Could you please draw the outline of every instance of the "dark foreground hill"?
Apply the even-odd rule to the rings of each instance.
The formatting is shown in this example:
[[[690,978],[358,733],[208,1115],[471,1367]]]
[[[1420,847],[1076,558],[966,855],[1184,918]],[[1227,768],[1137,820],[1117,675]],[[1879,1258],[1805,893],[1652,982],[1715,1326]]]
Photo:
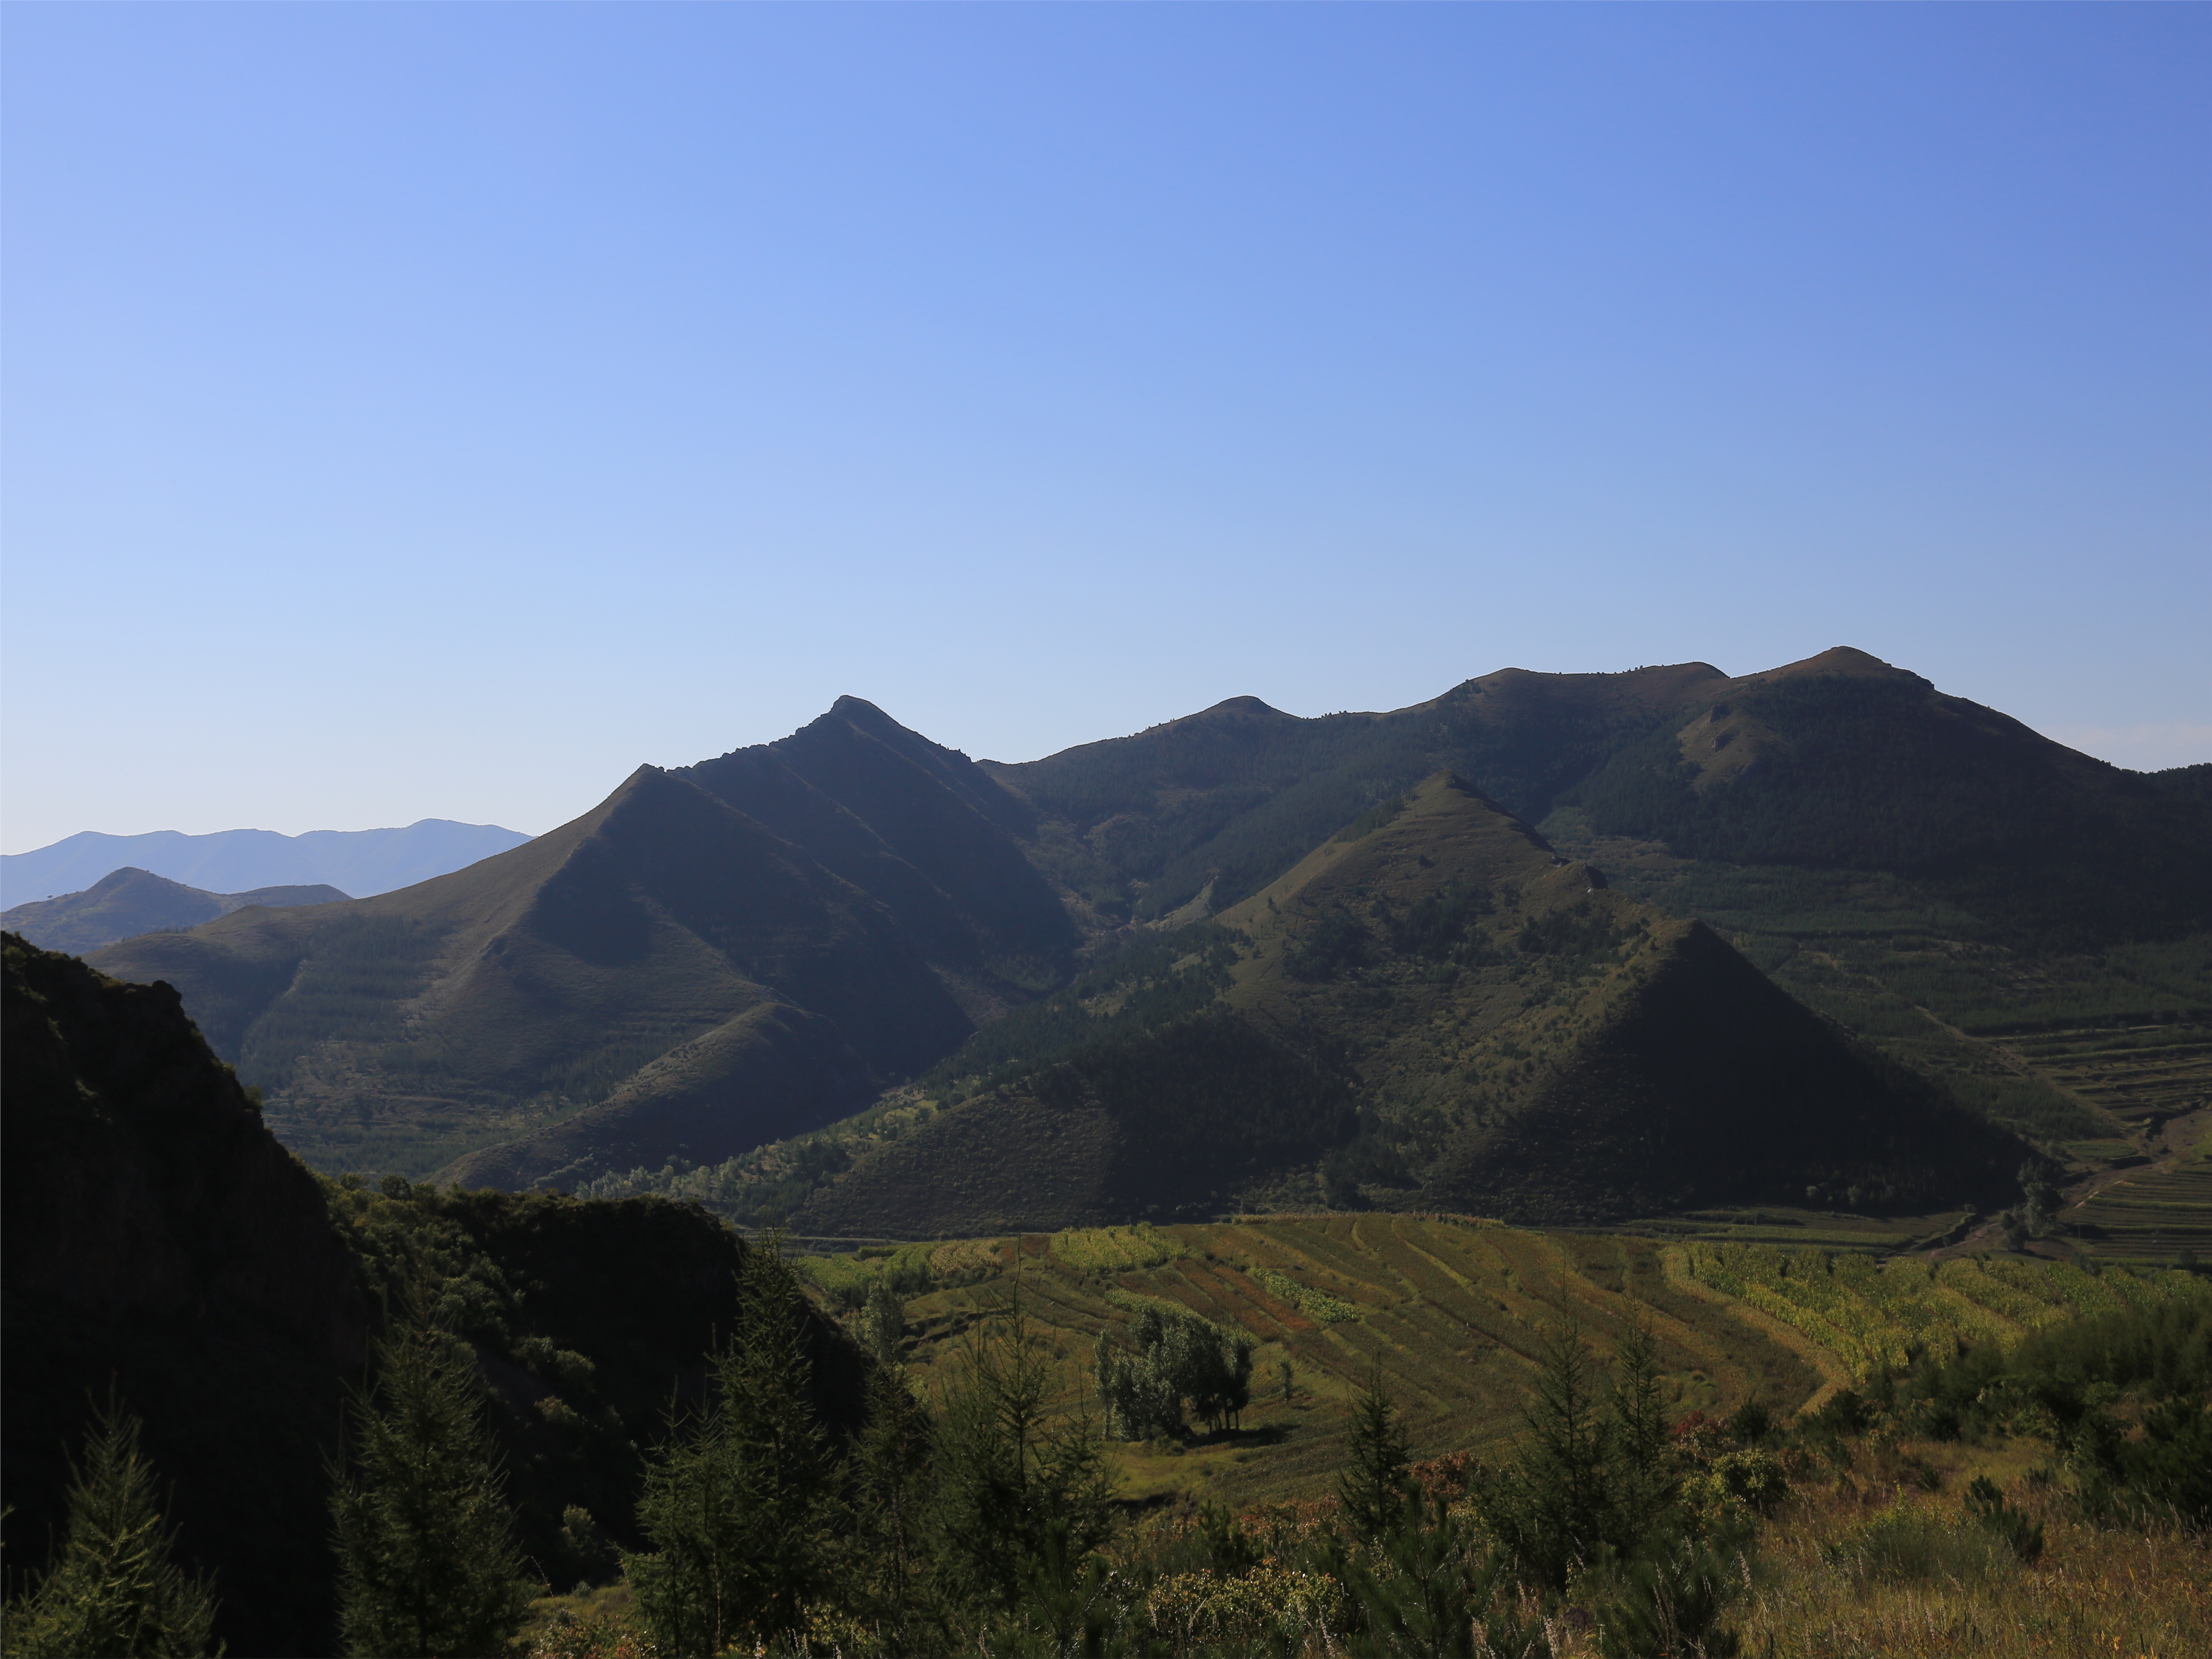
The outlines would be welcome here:
[[[268,1134],[234,1077],[209,1054],[167,986],[122,985],[8,935],[4,942],[4,1279],[6,1544],[11,1572],[43,1559],[92,1401],[110,1389],[146,1420],[148,1450],[178,1487],[173,1515],[194,1562],[220,1568],[228,1638],[244,1652],[318,1651],[328,1621],[327,1518],[317,1459],[335,1441],[343,1379],[362,1361],[368,1316],[349,1253],[332,1227],[317,1182]]]
[[[44,948],[79,955],[126,938],[159,930],[183,930],[250,906],[285,908],[343,902],[350,896],[329,885],[266,887],[242,893],[217,893],[189,887],[138,868],[116,869],[83,891],[20,905],[0,915],[0,925]]]
[[[1017,1017],[997,1042],[975,1045],[981,1076],[944,1067],[951,1106],[868,1152],[800,1210],[796,1224],[817,1233],[943,1233],[1057,1226],[1306,1203],[1474,1211],[1521,1222],[1583,1223],[1717,1203],[1808,1201],[1906,1209],[2009,1199],[2025,1146],[1911,1073],[1884,1062],[1777,988],[1713,933],[1609,890],[1595,869],[1559,858],[1533,830],[1456,779],[1440,774],[1313,853],[1207,928],[1169,937],[1142,984],[1102,972],[1093,996]],[[1129,1018],[1148,995],[1160,1018]]]
[[[11,1576],[42,1565],[63,1514],[70,1456],[79,1452],[93,1401],[109,1396],[144,1421],[144,1447],[174,1498],[167,1513],[190,1568],[211,1572],[223,1608],[216,1633],[239,1655],[334,1651],[334,1591],[326,1460],[337,1453],[344,1389],[360,1380],[368,1338],[382,1309],[414,1285],[446,1328],[471,1345],[486,1380],[526,1557],[557,1588],[607,1567],[609,1546],[640,1547],[633,1521],[643,1457],[662,1434],[670,1401],[700,1395],[708,1350],[734,1328],[742,1242],[701,1211],[655,1199],[589,1205],[549,1196],[436,1193],[391,1177],[380,1188],[319,1181],[274,1141],[233,1074],[206,1048],[166,985],[124,985],[9,935],[4,940],[4,1257],[0,1267],[0,1344],[4,1344],[5,1545]],[[818,1320],[809,1332],[818,1403],[833,1427],[848,1431],[861,1414],[862,1359],[848,1341]],[[571,1507],[589,1511],[581,1532],[562,1522]]]
[[[397,893],[306,912],[240,912],[185,934],[152,934],[99,953],[105,971],[177,984],[211,1042],[270,1097],[272,1123],[290,1144],[325,1167],[447,1170],[471,1184],[563,1183],[651,1158],[717,1158],[840,1116],[945,1054],[985,1018],[1062,979],[1078,936],[1063,907],[1006,830],[1026,810],[968,763],[850,699],[792,738],[674,773],[644,767],[592,813],[514,850]]]

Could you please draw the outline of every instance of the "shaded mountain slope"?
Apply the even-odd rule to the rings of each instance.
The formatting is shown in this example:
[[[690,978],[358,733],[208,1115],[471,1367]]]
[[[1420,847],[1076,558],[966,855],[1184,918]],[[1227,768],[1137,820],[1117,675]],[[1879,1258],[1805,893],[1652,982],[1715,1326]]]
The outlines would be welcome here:
[[[1078,938],[1068,911],[1013,838],[1033,828],[1034,811],[964,756],[927,741],[860,699],[842,696],[830,712],[787,738],[702,762],[681,774],[780,836],[804,848],[823,865],[881,902],[975,1017],[987,1018],[1060,981]]]
[[[1594,868],[1559,858],[1534,830],[1458,780],[1440,775],[1372,812],[1191,939],[1191,950],[1132,985],[1097,969],[1091,1002],[1052,1012],[1084,984],[1009,1025],[1033,1034],[1030,1053],[1009,1052],[999,1032],[977,1039],[974,1071],[956,1056],[931,1075],[940,1098],[958,1103],[862,1153],[799,1212],[798,1224],[825,1231],[957,1232],[985,1225],[1037,1227],[1279,1203],[1478,1209],[1521,1221],[1593,1221],[1705,1202],[1856,1198],[1869,1206],[2009,1197],[2022,1144],[1857,1045],[1781,992],[1711,933],[1611,891]],[[1168,1017],[1133,1029],[1123,1011],[1150,995]],[[1205,988],[1195,1006],[1164,991],[1176,984]],[[1224,974],[1211,937],[1238,941]]]
[[[1987,920],[2063,947],[2141,937],[2169,938],[2212,927],[2212,806],[2185,783],[2127,771],[2063,747],[1997,711],[1938,691],[1925,678],[1840,647],[1801,664],[1715,686],[1696,708],[1625,748],[1568,796],[1601,834],[1664,841],[1677,855],[1732,863],[1888,872],[1917,877]]]
[[[350,1254],[331,1225],[317,1182],[271,1138],[232,1073],[207,1050],[168,986],[122,984],[8,934],[4,941],[4,1127],[5,1445],[9,1559],[18,1568],[42,1559],[91,1401],[110,1390],[146,1420],[146,1449],[178,1490],[172,1515],[189,1561],[217,1569],[225,1636],[237,1651],[270,1653],[321,1651],[329,1619],[328,1516],[319,1460],[336,1438],[341,1382],[363,1356],[367,1315]]]
[[[953,1236],[1017,1229],[1035,1231],[1132,1218],[1213,1215],[1287,1168],[1303,1168],[1353,1134],[1358,1124],[1346,1079],[1249,1021],[1218,1012],[1120,1039],[1099,1042],[935,1119],[873,1153],[801,1209],[793,1224],[808,1232]]]
[[[1021,793],[1039,814],[1032,854],[1106,918],[1165,916],[1206,894],[1202,914],[1242,899],[1359,812],[1437,769],[1453,769],[1524,816],[1541,817],[1557,795],[1668,714],[1693,703],[1728,679],[1711,665],[1697,663],[1613,674],[1541,674],[1510,668],[1469,680],[1431,702],[1386,714],[1341,714],[1302,720],[1244,696],[1129,737],[1086,744],[1024,764],[983,763],[990,775]]]
[[[1222,921],[1247,930],[1257,947],[1231,1000],[1352,1055],[1369,1105],[1369,1128],[1340,1158],[1330,1184],[1387,1202],[1434,1204],[1535,1219],[1607,1219],[1718,1201],[1806,1200],[1809,1188],[1840,1204],[1853,1188],[1869,1207],[2008,1197],[2025,1147],[1898,1067],[1887,1065],[1790,998],[1699,923],[1668,918],[1607,887],[1600,872],[1557,856],[1540,836],[1458,781],[1440,775],[1408,794],[1401,811],[1366,835],[1331,843]]]
[[[111,872],[83,891],[16,907],[0,915],[0,925],[45,949],[79,955],[127,937],[158,930],[185,929],[240,908],[256,905],[285,908],[346,901],[349,895],[329,885],[269,887],[236,894],[210,892],[184,885],[140,869],[123,868]]]
[[[686,778],[646,767],[584,818],[469,869],[374,899],[298,912],[245,911],[191,932],[128,940],[100,956],[109,971],[176,982],[213,1042],[271,1093],[270,1119],[289,1142],[319,1161],[423,1170],[564,1124],[628,1089],[611,1133],[718,1158],[860,1104],[887,1079],[922,1067],[964,1036],[970,1024],[884,906]],[[592,1125],[565,1124],[563,1134],[502,1154],[487,1170],[520,1182],[592,1158]]]

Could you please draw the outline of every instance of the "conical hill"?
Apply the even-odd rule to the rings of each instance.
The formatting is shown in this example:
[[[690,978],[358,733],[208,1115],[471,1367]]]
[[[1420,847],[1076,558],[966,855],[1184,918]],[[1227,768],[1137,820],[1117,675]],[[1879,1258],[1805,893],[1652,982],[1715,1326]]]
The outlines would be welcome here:
[[[826,1231],[943,1231],[1207,1213],[1242,1205],[1443,1207],[1534,1222],[1601,1221],[1715,1201],[1806,1201],[1808,1194],[1924,1205],[2008,1195],[2022,1145],[1875,1056],[1781,992],[1702,923],[1670,919],[1607,887],[1600,871],[1558,857],[1535,831],[1454,776],[1440,774],[1360,819],[1193,938],[1226,940],[1160,969],[1166,978],[1226,958],[1210,1000],[1152,1028],[1133,1029],[1115,1011],[1150,993],[1144,985],[1106,984],[1093,1001],[1094,1029],[1030,1068],[865,1157],[801,1212],[800,1224]]]
[[[839,1116],[955,1048],[986,1015],[1061,977],[1073,930],[1050,888],[993,819],[1021,808],[971,765],[851,699],[796,738],[677,772],[642,767],[593,811],[536,840],[454,873],[367,900],[283,911],[245,910],[188,932],[128,939],[98,954],[105,972],[174,983],[213,1046],[270,1094],[270,1120],[291,1146],[325,1168],[392,1168],[512,1186],[570,1180],[633,1164],[720,1158]]]

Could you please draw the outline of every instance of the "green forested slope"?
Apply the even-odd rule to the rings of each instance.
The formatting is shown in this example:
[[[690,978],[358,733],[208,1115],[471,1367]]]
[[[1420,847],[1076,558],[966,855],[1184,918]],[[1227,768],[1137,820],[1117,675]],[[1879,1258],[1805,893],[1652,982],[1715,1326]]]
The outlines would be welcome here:
[[[1040,805],[1033,855],[1081,885],[1108,911],[1208,915],[1288,868],[1323,832],[1323,805],[1345,823],[1437,764],[1450,765],[1632,893],[1675,916],[1704,918],[1794,995],[1974,1105],[2057,1146],[2092,1143],[2212,1099],[2212,1068],[2158,1060],[2083,1091],[2015,1034],[2074,1033],[2064,1052],[2108,1051],[2116,1035],[2196,1057],[2212,1051],[2212,811],[2197,768],[2133,775],[2076,753],[1864,653],[1841,647],[1784,667],[1731,679],[1700,665],[1613,676],[1491,675],[1418,709],[1300,722],[1245,699],[1140,735],[997,771]]]
[[[2024,1147],[1901,1068],[1887,1065],[1778,991],[1709,930],[1656,914],[1552,851],[1534,831],[1457,781],[1440,775],[1393,804],[1369,829],[1332,840],[1210,927],[1153,946],[1147,975],[1092,975],[1092,1001],[1057,998],[1024,1018],[1029,1051],[1009,1053],[1012,1031],[988,1035],[932,1075],[947,1109],[903,1125],[896,1137],[856,1136],[796,1224],[818,1233],[925,1235],[987,1231],[969,1222],[1036,1227],[1298,1203],[1473,1209],[1518,1220],[1600,1220],[1714,1202],[1828,1200],[1917,1210],[2009,1196]]]

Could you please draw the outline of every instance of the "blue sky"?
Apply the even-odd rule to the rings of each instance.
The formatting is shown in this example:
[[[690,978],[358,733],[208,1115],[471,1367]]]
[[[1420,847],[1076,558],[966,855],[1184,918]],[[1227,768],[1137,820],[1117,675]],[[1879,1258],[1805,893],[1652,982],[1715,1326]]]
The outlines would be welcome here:
[[[1699,658],[1740,673],[1852,643],[2124,765],[2212,760],[2212,323],[2207,320],[2212,9],[2199,6],[1402,7],[15,6],[5,14],[4,848],[19,852],[77,830],[362,828],[438,815],[540,831],[590,806],[639,761],[675,765],[787,732],[849,691],[971,755],[1020,760],[1249,693],[1299,714],[1405,705],[1498,666],[1585,671]]]

